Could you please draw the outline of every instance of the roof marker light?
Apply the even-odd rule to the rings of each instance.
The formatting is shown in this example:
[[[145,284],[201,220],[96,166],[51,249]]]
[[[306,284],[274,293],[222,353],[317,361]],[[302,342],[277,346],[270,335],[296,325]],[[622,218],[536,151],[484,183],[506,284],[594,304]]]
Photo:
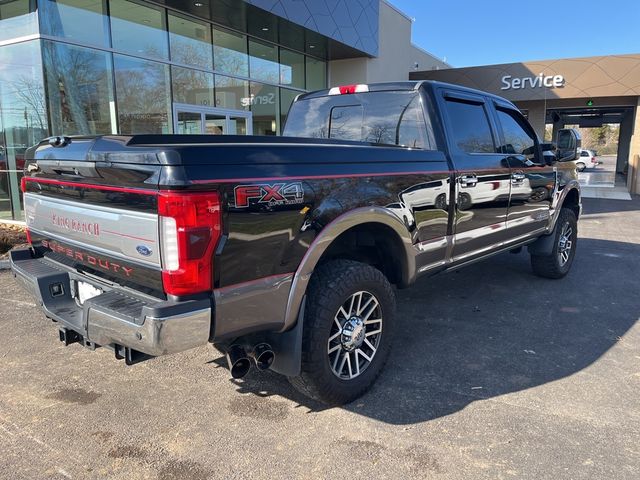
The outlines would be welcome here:
[[[329,95],[340,95],[345,94],[364,93],[369,92],[369,87],[365,84],[355,84],[351,85],[347,85],[336,87],[331,88],[329,91]]]

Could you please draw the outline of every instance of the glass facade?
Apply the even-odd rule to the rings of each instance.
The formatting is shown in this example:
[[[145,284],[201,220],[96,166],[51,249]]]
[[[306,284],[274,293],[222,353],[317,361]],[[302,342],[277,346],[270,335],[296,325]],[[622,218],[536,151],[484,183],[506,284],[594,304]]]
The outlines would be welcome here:
[[[301,92],[326,87],[326,61],[322,59],[187,14],[139,0],[6,0],[0,3],[0,101],[0,219],[22,219],[19,183],[26,148],[49,135],[165,133],[188,133],[276,135],[280,133],[291,102]]]

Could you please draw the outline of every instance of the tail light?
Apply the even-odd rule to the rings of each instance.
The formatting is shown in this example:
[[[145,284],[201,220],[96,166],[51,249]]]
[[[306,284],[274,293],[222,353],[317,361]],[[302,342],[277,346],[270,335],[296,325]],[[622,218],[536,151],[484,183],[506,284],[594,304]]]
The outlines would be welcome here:
[[[23,196],[26,191],[26,185],[27,179],[26,181],[27,176],[23,176],[21,179],[20,188],[23,194]],[[25,229],[26,239],[28,244],[32,245],[32,241],[30,232],[28,226],[26,226]]]
[[[369,92],[369,87],[365,84],[355,84],[351,85],[347,85],[336,87],[331,88],[329,91],[329,95],[338,95],[360,93],[364,93]]]
[[[163,286],[166,293],[178,296],[210,291],[212,287],[213,263],[213,255],[221,234],[221,220],[219,194],[213,192],[199,193],[186,193],[163,191],[158,196],[158,208],[160,224]]]
[[[591,162],[593,163],[597,163],[596,157],[592,157]]]

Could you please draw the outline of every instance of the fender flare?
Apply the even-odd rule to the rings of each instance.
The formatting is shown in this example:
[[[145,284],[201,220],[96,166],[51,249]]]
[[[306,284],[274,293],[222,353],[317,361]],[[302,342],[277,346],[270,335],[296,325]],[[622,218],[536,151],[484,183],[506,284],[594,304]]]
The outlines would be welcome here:
[[[295,324],[312,274],[322,256],[332,243],[339,235],[356,226],[367,223],[378,223],[391,228],[398,236],[404,247],[403,283],[412,283],[416,274],[416,263],[412,237],[405,224],[393,213],[383,207],[372,206],[356,208],[340,215],[322,229],[309,247],[300,264],[293,278],[286,309],[284,323],[280,332],[284,332],[292,328]]]

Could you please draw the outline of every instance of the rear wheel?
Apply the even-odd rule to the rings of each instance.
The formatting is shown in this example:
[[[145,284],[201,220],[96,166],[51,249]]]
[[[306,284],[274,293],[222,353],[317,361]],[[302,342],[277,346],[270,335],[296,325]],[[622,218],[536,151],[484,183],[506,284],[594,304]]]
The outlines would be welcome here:
[[[586,168],[586,164],[581,162],[578,162],[576,165],[576,170],[579,172],[583,172]]]
[[[577,220],[575,214],[571,209],[563,208],[559,215],[554,233],[553,245],[552,252],[547,255],[531,255],[531,264],[535,274],[542,277],[556,279],[564,277],[570,270],[575,254],[577,243]]]
[[[309,289],[304,325],[301,375],[290,378],[291,383],[300,391],[306,395],[328,404],[343,404],[353,401],[369,389],[380,373],[387,359],[395,326],[395,296],[391,286],[382,272],[366,264],[348,260],[336,260],[319,267],[313,275]]]

